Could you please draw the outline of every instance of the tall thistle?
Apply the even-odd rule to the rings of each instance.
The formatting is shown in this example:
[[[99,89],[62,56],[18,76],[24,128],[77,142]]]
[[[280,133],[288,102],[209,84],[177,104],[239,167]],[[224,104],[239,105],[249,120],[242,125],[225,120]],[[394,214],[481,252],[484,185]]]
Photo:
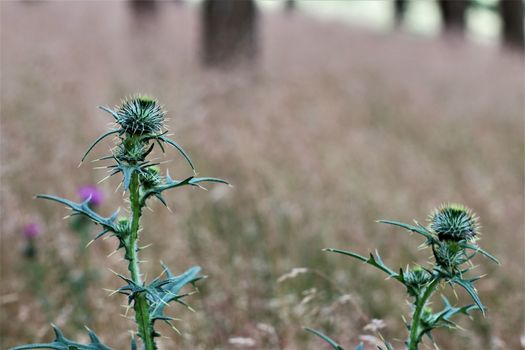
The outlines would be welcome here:
[[[497,259],[479,247],[476,242],[479,238],[479,229],[478,218],[471,210],[460,204],[448,204],[435,209],[429,216],[429,223],[427,227],[417,224],[411,225],[395,221],[381,220],[379,222],[400,227],[418,234],[426,240],[421,246],[431,249],[433,257],[432,265],[427,267],[416,265],[405,270],[401,268],[397,272],[386,266],[378,252],[367,257],[348,251],[330,248],[323,250],[349,256],[370,265],[386,273],[388,277],[401,283],[405,286],[411,304],[411,319],[406,324],[409,333],[405,343],[405,350],[417,350],[425,335],[432,341],[432,331],[437,328],[454,328],[458,326],[451,320],[454,315],[463,314],[469,316],[469,312],[475,310],[485,313],[485,309],[473,285],[482,276],[472,277],[466,277],[467,273],[474,268],[471,261],[478,253],[497,263]],[[446,285],[451,286],[457,285],[465,290],[473,300],[472,304],[460,306],[453,306],[445,296],[441,295],[443,306],[439,311],[435,311],[429,306],[431,298],[439,288]],[[331,345],[335,350],[343,350],[342,346],[321,332],[307,327],[306,330],[320,337]],[[377,346],[381,350],[393,350],[392,344],[385,342],[383,347]],[[356,349],[363,349],[362,343]]]
[[[139,254],[142,249],[138,243],[143,234],[141,227],[142,213],[149,199],[155,198],[165,205],[164,191],[184,186],[200,187],[203,182],[229,184],[225,181],[215,178],[190,176],[182,180],[174,180],[168,174],[162,175],[157,163],[151,162],[148,158],[156,144],[164,153],[166,145],[174,147],[184,157],[195,174],[195,168],[190,158],[178,144],[167,137],[165,126],[165,111],[156,99],[146,96],[138,95],[126,100],[113,110],[106,107],[99,107],[113,116],[115,124],[114,128],[97,138],[82,157],[82,162],[99,142],[107,137],[112,136],[116,137],[116,145],[109,156],[98,159],[112,161],[111,165],[107,166],[110,172],[109,176],[121,174],[123,187],[129,198],[129,216],[119,216],[119,209],[107,218],[96,213],[89,204],[91,197],[79,203],[51,195],[38,195],[37,198],[47,199],[63,204],[73,211],[71,215],[83,215],[101,227],[101,231],[94,237],[93,241],[107,235],[114,237],[119,241],[117,250],[123,251],[129,273],[129,276],[117,275],[126,283],[115,291],[127,296],[128,304],[134,308],[137,333],[141,340],[143,350],[157,350],[156,339],[160,334],[155,329],[156,321],[163,321],[171,325],[172,318],[165,314],[164,310],[168,303],[175,301],[185,305],[183,298],[188,294],[180,294],[181,289],[188,284],[193,284],[202,278],[199,266],[193,266],[181,275],[175,276],[166,265],[162,264],[163,276],[148,282],[143,279],[140,268]],[[90,344],[81,344],[66,338],[58,327],[54,326],[55,339],[52,343],[23,345],[16,347],[11,350],[34,349],[58,349],[105,350],[109,348],[100,341],[93,331],[88,330]],[[137,349],[137,341],[133,337],[130,349]]]

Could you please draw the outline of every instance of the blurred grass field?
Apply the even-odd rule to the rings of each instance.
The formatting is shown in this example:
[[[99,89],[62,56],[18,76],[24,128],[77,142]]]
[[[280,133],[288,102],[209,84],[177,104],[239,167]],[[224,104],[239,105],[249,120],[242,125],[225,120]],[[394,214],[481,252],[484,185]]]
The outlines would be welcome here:
[[[442,349],[519,349],[524,332],[524,147],[523,62],[521,56],[454,40],[420,38],[402,33],[373,33],[336,23],[320,22],[298,15],[265,14],[261,19],[261,55],[256,69],[222,72],[202,70],[198,58],[198,14],[195,9],[164,2],[155,17],[145,21],[135,18],[123,2],[61,2],[29,3],[1,2],[1,87],[2,210],[0,348],[6,348],[25,342],[50,340],[50,321],[64,328],[71,338],[86,339],[85,332],[70,325],[71,306],[46,312],[27,287],[23,266],[21,226],[31,220],[41,221],[45,230],[38,243],[41,252],[56,251],[60,261],[74,269],[76,240],[62,217],[68,213],[61,206],[32,199],[37,192],[75,198],[77,187],[103,179],[105,173],[88,162],[76,168],[87,145],[107,128],[111,118],[95,106],[118,104],[122,97],[141,91],[158,97],[168,110],[173,137],[191,154],[200,174],[226,178],[235,186],[231,189],[211,187],[209,192],[185,189],[167,196],[173,214],[155,202],[146,214],[143,241],[154,245],[143,253],[148,262],[143,268],[152,279],[160,272],[159,259],[180,273],[192,264],[200,264],[209,278],[199,285],[200,293],[188,299],[196,312],[173,307],[182,336],[163,327],[162,349],[235,349],[232,338],[251,338],[254,349],[323,349],[318,339],[304,333],[302,325],[323,329],[350,350],[362,334],[374,335],[363,327],[376,318],[386,321],[382,333],[400,349],[405,335],[400,313],[407,313],[403,290],[377,272],[348,258],[321,252],[323,247],[337,247],[365,254],[376,248],[392,268],[428,259],[430,252],[417,250],[419,241],[403,232],[374,222],[378,218],[424,222],[429,211],[443,202],[458,201],[474,209],[481,218],[483,236],[481,245],[501,259],[500,268],[480,258],[477,272],[488,275],[477,287],[488,309],[487,316],[460,320],[465,329],[459,332],[439,331],[434,334]],[[92,328],[114,349],[127,349],[133,322],[122,317],[124,297],[107,295],[120,284],[107,268],[125,273],[119,254],[106,258],[116,246],[111,239],[95,243],[89,248],[95,265],[100,267],[101,281],[89,289],[93,312]],[[118,178],[100,184],[108,199],[100,210],[106,215],[122,204],[120,190],[114,193]],[[171,174],[181,177],[192,174],[174,151],[165,155]],[[312,271],[278,283],[278,278],[299,266]],[[62,292],[52,285],[44,285],[50,299],[61,298]],[[98,147],[92,158],[107,153],[110,141]],[[457,296],[465,302],[468,296],[458,289]]]

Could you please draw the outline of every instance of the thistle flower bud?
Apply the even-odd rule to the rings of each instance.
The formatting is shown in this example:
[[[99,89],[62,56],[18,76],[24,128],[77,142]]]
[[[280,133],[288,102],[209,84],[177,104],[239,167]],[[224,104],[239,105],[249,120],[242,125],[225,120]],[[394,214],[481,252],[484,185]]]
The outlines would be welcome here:
[[[458,242],[463,240],[468,241],[473,240],[478,233],[479,225],[477,216],[468,208],[460,204],[446,204],[435,210],[429,217],[429,229],[435,233],[436,233],[440,241],[453,241]]]
[[[124,236],[130,232],[131,232],[131,226],[129,221],[127,217],[120,217],[117,222],[116,227],[116,233],[120,238],[120,236]]]
[[[160,174],[160,168],[157,166],[150,166],[152,167],[148,167],[145,171],[140,174],[140,179],[141,183],[146,189],[153,188],[158,185],[162,183],[162,177]]]
[[[407,288],[408,292],[411,296],[417,296],[417,291],[427,284],[432,280],[432,276],[429,272],[418,266],[417,266],[412,269],[408,271],[404,274],[404,282]]]
[[[124,101],[122,105],[116,111],[117,116],[116,121],[127,134],[131,135],[154,134],[160,133],[164,125],[165,112],[156,99],[146,96],[138,95]]]
[[[432,308],[428,306],[427,306],[423,308],[421,315],[421,321],[420,321],[423,328],[427,328],[432,329],[434,324],[435,324],[435,319]]]
[[[435,246],[433,249],[435,259],[437,264],[447,270],[454,269],[458,266],[468,261],[465,251],[459,244],[453,241],[448,241]]]
[[[140,162],[144,161],[151,148],[148,143],[134,138],[129,138],[127,139],[123,139],[122,143],[118,144],[116,148],[113,152],[116,159],[121,162],[125,162],[131,164]]]
[[[103,199],[104,196],[102,192],[97,186],[93,185],[86,185],[81,187],[80,187],[77,192],[78,196],[80,197],[82,201],[88,200],[89,198],[89,204],[93,206],[98,206],[102,203]]]
[[[36,258],[37,254],[37,247],[34,239],[41,234],[41,229],[39,225],[35,222],[31,222],[23,225],[22,232],[23,236],[27,239],[25,246],[23,250],[23,254],[26,258],[31,259]]]
[[[25,238],[30,239],[32,239],[36,237],[41,234],[41,230],[40,226],[36,223],[35,222],[31,222],[26,224],[23,226],[22,232]]]

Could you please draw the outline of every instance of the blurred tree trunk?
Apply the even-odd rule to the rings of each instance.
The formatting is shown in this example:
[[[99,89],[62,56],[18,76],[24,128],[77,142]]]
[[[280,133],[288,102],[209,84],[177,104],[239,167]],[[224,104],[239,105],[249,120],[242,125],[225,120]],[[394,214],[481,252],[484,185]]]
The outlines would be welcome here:
[[[465,14],[468,3],[468,0],[439,0],[438,3],[440,10],[444,28],[448,32],[452,32],[463,33],[466,27]]]
[[[129,4],[132,10],[138,15],[152,14],[156,11],[157,4],[155,0],[129,0]]]
[[[408,2],[407,0],[395,0],[394,3],[394,12],[395,26],[399,28],[402,24],[406,13]]]
[[[525,45],[524,40],[524,24],[523,20],[524,12],[524,5],[522,0],[500,0],[500,9],[503,26],[503,39],[507,45],[523,50]]]
[[[254,0],[205,0],[202,6],[202,55],[203,63],[207,66],[223,67],[232,66],[242,61],[247,62],[252,62],[255,60],[257,51],[257,10]]]
[[[296,0],[286,0],[285,3],[285,12],[288,13],[292,13],[296,10],[297,6]]]

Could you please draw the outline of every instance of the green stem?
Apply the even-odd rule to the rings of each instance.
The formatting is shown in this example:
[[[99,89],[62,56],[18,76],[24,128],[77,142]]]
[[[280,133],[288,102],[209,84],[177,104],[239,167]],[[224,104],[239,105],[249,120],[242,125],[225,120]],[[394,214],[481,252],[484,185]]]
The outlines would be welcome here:
[[[435,278],[426,288],[423,294],[417,297],[416,302],[416,307],[413,314],[412,318],[412,322],[410,328],[410,333],[407,345],[407,350],[418,350],[418,345],[421,339],[420,334],[420,322],[422,313],[426,305],[428,300],[434,291],[436,287],[439,283],[439,278]]]
[[[140,224],[140,220],[142,208],[140,204],[140,199],[139,195],[140,187],[138,173],[133,173],[130,185],[130,199],[132,215],[131,225],[131,229],[128,246],[126,248],[126,255],[129,261],[128,268],[131,274],[131,278],[138,286],[143,286],[143,282],[141,277],[140,270],[138,252],[138,240]],[[143,293],[137,293],[134,303],[135,319],[138,326],[138,330],[143,340],[145,350],[153,350],[157,349],[154,339],[154,333],[149,312],[149,307],[147,299]]]

